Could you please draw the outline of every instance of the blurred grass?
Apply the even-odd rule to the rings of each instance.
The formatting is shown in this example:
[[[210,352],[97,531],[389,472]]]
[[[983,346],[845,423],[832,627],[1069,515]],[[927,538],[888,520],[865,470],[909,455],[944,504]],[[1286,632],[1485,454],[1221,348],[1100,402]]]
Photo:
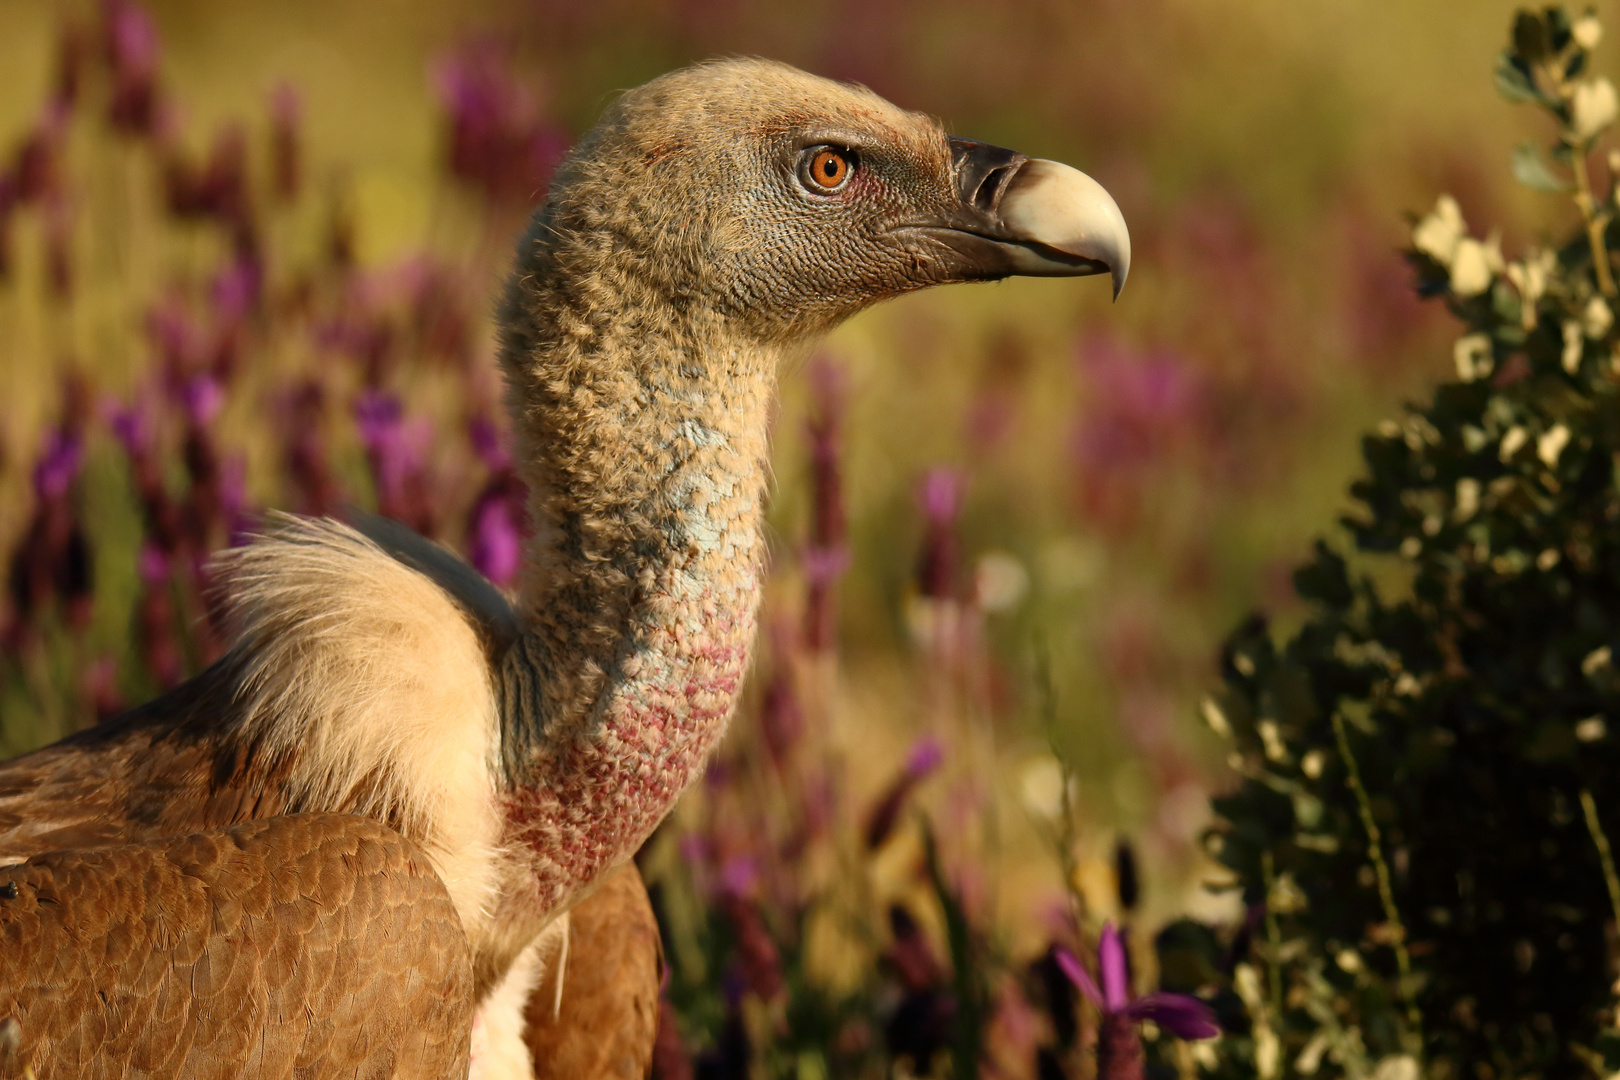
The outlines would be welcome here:
[[[1252,606],[1290,615],[1286,571],[1331,522],[1358,467],[1357,436],[1450,364],[1449,330],[1402,291],[1403,211],[1424,211],[1439,190],[1455,191],[1471,219],[1505,222],[1509,247],[1529,238],[1524,222],[1546,217],[1543,199],[1495,181],[1513,144],[1541,133],[1507,125],[1481,71],[1515,5],[1477,0],[1391,4],[1108,0],[1092,4],[838,3],[753,7],[725,0],[437,4],[167,0],[150,4],[164,42],[164,78],[183,108],[176,130],[199,155],[220,125],[245,118],[258,132],[269,88],[285,80],[303,94],[310,183],[353,208],[361,264],[378,268],[419,249],[477,245],[444,192],[441,117],[426,73],[435,53],[471,33],[505,39],[555,115],[581,131],[615,90],[702,56],[757,52],[867,83],[903,104],[943,115],[956,131],[1081,165],[1115,192],[1137,239],[1132,284],[1114,307],[1099,288],[1032,280],[919,294],[861,316],[824,346],[851,373],[845,468],[855,562],[841,589],[846,670],[833,734],[867,787],[893,767],[913,731],[931,726],[906,613],[919,527],[912,488],[924,467],[952,463],[969,475],[964,552],[1010,552],[1032,575],[1033,599],[986,625],[1011,703],[998,723],[1001,819],[1019,823],[1017,770],[1041,745],[1026,684],[1035,639],[1053,655],[1061,744],[1081,772],[1099,854],[1116,826],[1143,836],[1164,883],[1197,881],[1189,840],[1203,808],[1187,794],[1225,783],[1192,707],[1212,677],[1214,644]],[[124,391],[141,362],[138,325],[80,333],[70,351],[3,347],[53,336],[43,305],[23,295],[0,301],[1,458],[27,463],[57,399],[56,358],[71,352],[111,391]],[[1201,403],[1196,413],[1148,427],[1149,455],[1093,499],[1073,451],[1077,428],[1108,426],[1122,386],[1077,359],[1102,338],[1131,353],[1162,351]],[[48,87],[54,29],[67,5],[0,0],[0,146],[12,145],[34,120]],[[803,381],[790,375],[777,430],[779,497],[770,517],[783,565],[806,529]],[[1046,870],[1033,834],[1010,827],[1006,896],[1033,896]],[[25,516],[25,470],[0,472],[0,548],[10,547]],[[997,439],[968,435],[971,416],[988,400],[1007,418]],[[254,478],[270,468],[248,422],[236,429]],[[1149,889],[1162,910],[1185,910],[1200,893]],[[95,624],[102,644],[120,632],[116,595]],[[104,507],[110,536],[133,527],[128,508]],[[249,419],[252,400],[229,406]]]

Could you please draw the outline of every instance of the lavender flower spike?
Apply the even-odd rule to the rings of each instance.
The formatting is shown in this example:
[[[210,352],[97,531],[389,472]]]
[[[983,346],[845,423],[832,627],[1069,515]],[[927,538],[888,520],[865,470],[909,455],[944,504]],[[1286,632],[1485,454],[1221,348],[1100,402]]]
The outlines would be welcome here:
[[[1102,986],[1098,985],[1073,954],[1061,948],[1057,951],[1056,960],[1063,972],[1075,985],[1107,1018],[1122,1017],[1135,1022],[1150,1020],[1182,1039],[1195,1040],[1217,1037],[1221,1031],[1209,1006],[1199,999],[1186,994],[1157,992],[1134,999],[1130,997],[1124,944],[1119,933],[1111,923],[1105,923],[1099,944],[1098,967]]]
[[[34,470],[33,481],[36,493],[43,499],[58,499],[65,495],[79,473],[83,458],[83,446],[79,435],[64,431],[55,431],[50,434]]]

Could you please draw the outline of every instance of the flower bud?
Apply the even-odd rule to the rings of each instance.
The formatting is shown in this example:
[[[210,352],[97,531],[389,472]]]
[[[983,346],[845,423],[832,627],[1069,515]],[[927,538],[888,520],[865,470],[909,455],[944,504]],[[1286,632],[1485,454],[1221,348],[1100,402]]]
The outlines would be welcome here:
[[[1561,364],[1565,371],[1572,375],[1577,372],[1584,352],[1583,337],[1580,324],[1574,320],[1567,320],[1562,325],[1563,347],[1561,357]]]
[[[1537,438],[1537,456],[1547,468],[1551,469],[1555,467],[1564,449],[1568,445],[1571,435],[1569,428],[1563,424],[1558,424]]]
[[[1412,237],[1413,246],[1448,268],[1453,262],[1459,241],[1463,238],[1466,227],[1458,203],[1449,195],[1441,195],[1433,210],[1421,220],[1414,230]]]
[[[1620,111],[1620,101],[1617,97],[1614,85],[1605,77],[1599,77],[1582,83],[1576,87],[1571,104],[1571,132],[1580,143],[1589,142],[1614,122]]]
[[[1491,285],[1494,275],[1490,264],[1491,260],[1487,245],[1471,238],[1463,238],[1457,243],[1450,269],[1450,281],[1452,292],[1461,298],[1469,298],[1485,292]]]
[[[1583,50],[1590,51],[1599,44],[1602,34],[1602,28],[1601,23],[1594,11],[1589,10],[1585,15],[1575,21],[1571,29],[1572,36],[1576,44]]]
[[[1581,315],[1581,326],[1586,337],[1595,340],[1603,338],[1613,326],[1614,316],[1607,302],[1600,296],[1593,296],[1588,302]]]
[[[1557,267],[1557,256],[1554,251],[1542,249],[1528,256],[1521,262],[1509,263],[1504,269],[1504,273],[1520,293],[1522,305],[1522,323],[1526,330],[1533,329],[1537,323],[1537,305],[1545,293],[1550,278]]]

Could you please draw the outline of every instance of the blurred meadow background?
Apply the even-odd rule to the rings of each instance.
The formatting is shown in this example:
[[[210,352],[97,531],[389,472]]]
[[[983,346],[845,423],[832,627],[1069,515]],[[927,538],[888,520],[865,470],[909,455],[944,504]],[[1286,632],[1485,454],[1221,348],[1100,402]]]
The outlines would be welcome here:
[[[775,430],[772,566],[755,677],[720,761],[642,856],[666,932],[672,1015],[662,1069],[712,1075],[846,1075],[885,1046],[922,1075],[937,1048],[1013,1077],[1038,1045],[1054,1069],[1078,1036],[1027,1003],[1059,985],[1031,968],[1051,940],[1094,941],[1104,919],[1153,929],[1175,916],[1241,921],[1243,905],[1199,846],[1211,795],[1235,781],[1198,705],[1218,679],[1219,642],[1253,609],[1286,628],[1302,616],[1289,573],[1335,525],[1361,467],[1359,437],[1451,373],[1454,330],[1442,307],[1418,300],[1402,257],[1414,216],[1451,191],[1468,220],[1497,223],[1510,250],[1570,228],[1574,210],[1513,183],[1505,162],[1537,121],[1503,107],[1487,77],[1512,4],[1147,0],[981,5],[948,0],[826,0],[787,7],[722,0],[478,0],[430,3],[0,0],[0,546],[8,576],[0,611],[0,754],[20,753],[148,698],[218,655],[205,556],[251,531],[257,512],[378,509],[465,553],[497,583],[511,578],[523,496],[507,467],[489,314],[516,235],[559,157],[617,90],[704,56],[757,53],[870,86],[900,104],[941,116],[953,132],[1076,164],[1114,193],[1132,229],[1135,265],[1117,305],[1100,284],[1031,280],[927,292],[861,315],[785,376]],[[987,1044],[956,1047],[949,1026],[976,1008]],[[978,990],[959,981],[967,934],[984,955]]]

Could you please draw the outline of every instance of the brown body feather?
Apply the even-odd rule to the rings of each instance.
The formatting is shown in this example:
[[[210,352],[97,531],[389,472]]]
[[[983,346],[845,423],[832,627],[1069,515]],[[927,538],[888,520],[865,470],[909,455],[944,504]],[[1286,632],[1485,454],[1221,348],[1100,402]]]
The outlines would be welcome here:
[[[122,1078],[363,1077],[428,1080],[466,1075],[473,1008],[470,954],[456,912],[428,861],[414,844],[376,822],[351,816],[312,814],[280,817],[159,841],[45,854],[0,870],[0,1015],[20,1022],[20,1046],[0,1056],[0,1077],[19,1077],[27,1067],[41,1080],[118,1080]]]
[[[212,670],[139,708],[34,753],[0,764],[0,864],[43,852],[133,842],[212,829],[286,812],[287,761],[271,764],[258,759],[245,746],[220,740],[214,720],[219,699],[226,693],[219,669]]]
[[[525,1040],[535,1060],[535,1080],[641,1080],[649,1074],[658,1021],[662,956],[657,924],[639,872],[633,864],[615,870],[591,897],[571,911],[566,963],[552,965],[528,999]]]

